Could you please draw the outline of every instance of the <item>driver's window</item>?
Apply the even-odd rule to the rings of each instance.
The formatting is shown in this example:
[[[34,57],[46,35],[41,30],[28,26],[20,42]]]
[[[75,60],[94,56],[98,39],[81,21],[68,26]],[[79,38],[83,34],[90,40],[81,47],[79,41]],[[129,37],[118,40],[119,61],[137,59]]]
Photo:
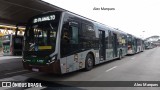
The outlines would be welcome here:
[[[78,44],[78,27],[74,26],[70,26],[72,27],[70,28],[72,33],[71,40],[71,44]]]
[[[79,37],[78,31],[79,33],[78,29],[79,31],[78,24],[79,23],[68,22],[70,23],[67,23],[63,24],[62,32],[61,37],[61,55],[62,57],[73,54],[74,52],[78,50],[79,39],[78,35]]]

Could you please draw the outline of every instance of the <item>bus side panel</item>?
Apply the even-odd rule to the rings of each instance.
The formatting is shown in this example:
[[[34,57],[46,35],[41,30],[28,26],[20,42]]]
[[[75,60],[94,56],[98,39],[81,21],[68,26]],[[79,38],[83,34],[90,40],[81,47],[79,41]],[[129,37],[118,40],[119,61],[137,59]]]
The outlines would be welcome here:
[[[74,54],[75,55],[71,55],[60,59],[61,71],[62,74],[66,73],[71,72],[85,68],[85,61],[86,57],[89,52],[93,52],[93,53],[96,51],[92,50],[89,50],[82,52]],[[98,62],[97,60],[96,62]],[[95,58],[95,55],[94,56]]]
[[[60,60],[60,64],[61,72],[62,74],[67,72],[67,63],[66,58],[61,58]]]
[[[67,59],[67,72],[71,72],[74,71],[79,70],[79,66],[78,68],[79,65],[78,62],[79,64],[79,60],[78,56],[79,58],[78,54],[76,54],[66,57]]]
[[[106,49],[106,53],[107,61],[108,61],[113,59],[113,49]]]
[[[141,50],[141,46],[137,46],[137,52],[138,54]]]
[[[127,48],[122,48],[122,55],[123,53],[122,57],[123,56],[127,55]]]
[[[127,47],[124,49],[125,55],[127,55],[127,51],[128,49]]]
[[[95,50],[95,65],[100,63],[99,52],[99,50]]]

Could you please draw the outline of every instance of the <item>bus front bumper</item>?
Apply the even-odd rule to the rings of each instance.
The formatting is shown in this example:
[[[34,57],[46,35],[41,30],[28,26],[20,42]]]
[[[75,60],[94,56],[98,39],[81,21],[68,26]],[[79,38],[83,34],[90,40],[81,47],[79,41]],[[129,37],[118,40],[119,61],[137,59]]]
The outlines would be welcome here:
[[[44,72],[48,73],[61,74],[60,63],[60,61],[58,60],[52,63],[47,65],[48,64],[44,65],[35,65],[29,64],[25,62],[23,62],[23,65],[24,69],[25,69],[36,72]]]

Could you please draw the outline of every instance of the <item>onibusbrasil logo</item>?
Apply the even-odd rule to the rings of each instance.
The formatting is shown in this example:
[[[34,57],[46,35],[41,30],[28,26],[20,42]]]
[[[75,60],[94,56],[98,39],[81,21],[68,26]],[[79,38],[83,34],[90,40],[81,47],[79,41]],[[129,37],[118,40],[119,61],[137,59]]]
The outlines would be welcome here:
[[[42,84],[40,83],[30,83],[26,82],[28,83],[24,82],[10,82],[6,81],[8,82],[2,82],[2,87],[42,87]]]

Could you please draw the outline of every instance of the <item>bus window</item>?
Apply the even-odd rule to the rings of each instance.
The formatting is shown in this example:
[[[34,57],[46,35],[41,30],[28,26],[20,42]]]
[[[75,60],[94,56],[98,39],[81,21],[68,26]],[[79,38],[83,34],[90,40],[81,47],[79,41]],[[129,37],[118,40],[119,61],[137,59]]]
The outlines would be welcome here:
[[[109,31],[109,41],[108,48],[110,49],[114,48],[111,46],[113,45],[112,42],[113,38],[112,40],[112,33],[113,32]]]
[[[80,41],[81,39],[80,44],[81,42],[81,48],[86,49],[92,48],[96,48],[97,47],[98,49],[99,43],[99,42],[95,35],[96,35],[95,32],[94,27],[93,29],[93,25],[84,23],[82,23],[82,28],[80,36]]]
[[[106,49],[108,49],[108,45],[109,41],[108,38],[109,40],[108,29],[105,33],[105,37]]]
[[[78,46],[79,42],[79,36],[78,32],[79,34],[78,30],[78,26],[76,25],[69,25],[69,26],[68,28],[68,24],[64,24],[62,31],[62,34],[61,39],[62,37],[61,42],[61,53],[62,57],[70,54],[78,50],[77,48],[79,48],[79,44]]]
[[[71,44],[78,44],[78,27],[72,26],[71,25],[72,35],[71,40]]]

